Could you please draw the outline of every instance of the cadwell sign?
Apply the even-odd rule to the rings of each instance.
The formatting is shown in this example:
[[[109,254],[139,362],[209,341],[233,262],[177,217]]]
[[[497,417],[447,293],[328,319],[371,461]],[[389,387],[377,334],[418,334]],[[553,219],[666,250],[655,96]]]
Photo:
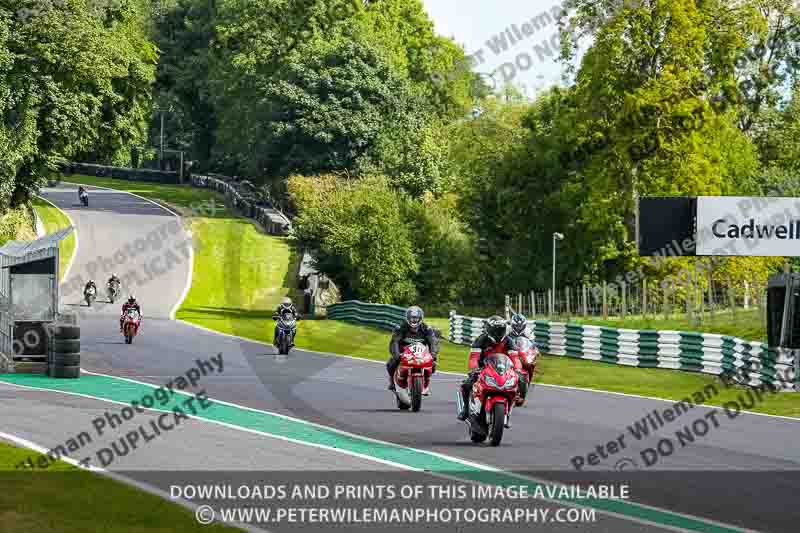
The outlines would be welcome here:
[[[762,197],[702,197],[697,197],[696,255],[709,256],[800,256],[800,198]]]

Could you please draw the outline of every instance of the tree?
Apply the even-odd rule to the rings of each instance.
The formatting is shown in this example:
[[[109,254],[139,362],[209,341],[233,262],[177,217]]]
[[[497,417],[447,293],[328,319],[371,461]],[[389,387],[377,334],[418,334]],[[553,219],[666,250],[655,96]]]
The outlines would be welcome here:
[[[414,249],[410,227],[403,218],[400,205],[403,200],[384,177],[369,177],[353,182],[332,177],[312,178],[294,176],[289,180],[290,193],[300,213],[294,222],[294,242],[297,247],[314,251],[318,269],[332,279],[340,289],[345,299],[355,298],[378,303],[408,304],[416,298],[416,289],[412,281],[419,268]]]
[[[145,35],[145,4],[136,0],[124,0],[97,14],[90,13],[85,0],[65,0],[48,4],[2,0],[0,4],[0,116],[5,117],[0,125],[0,210],[26,202],[61,159],[93,157],[109,161],[124,160],[131,146],[143,137],[157,52]]]

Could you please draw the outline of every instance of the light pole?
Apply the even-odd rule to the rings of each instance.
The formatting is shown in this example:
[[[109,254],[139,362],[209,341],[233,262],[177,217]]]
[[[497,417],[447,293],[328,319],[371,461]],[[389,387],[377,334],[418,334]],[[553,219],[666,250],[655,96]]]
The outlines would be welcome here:
[[[552,294],[550,306],[551,306],[550,313],[552,317],[554,314],[555,303],[556,293],[556,241],[564,239],[564,235],[555,231],[553,234],[553,250],[552,273]]]
[[[163,170],[164,137],[164,113],[166,112],[173,113],[173,107],[171,104],[169,108],[170,109],[156,108],[154,109],[160,113],[160,136],[159,159],[159,170]]]

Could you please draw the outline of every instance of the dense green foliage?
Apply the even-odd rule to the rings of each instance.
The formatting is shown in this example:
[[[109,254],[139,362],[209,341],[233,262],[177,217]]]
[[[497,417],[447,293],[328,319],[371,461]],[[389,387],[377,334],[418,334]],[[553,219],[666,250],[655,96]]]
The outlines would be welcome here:
[[[558,284],[615,279],[624,272],[637,271],[651,279],[685,281],[694,262],[682,259],[654,262],[638,258],[633,240],[636,200],[642,195],[797,195],[800,191],[800,90],[796,90],[800,52],[800,16],[792,0],[640,0],[566,0],[561,29],[565,82],[530,101],[509,85],[492,95],[469,70],[463,49],[435,32],[421,0],[124,0],[92,12],[87,0],[0,1],[0,209],[24,203],[60,158],[126,163],[133,147],[157,146],[163,117],[167,148],[185,150],[199,171],[245,176],[297,211],[295,245],[315,252],[321,269],[339,284],[345,296],[393,303],[464,304],[550,285],[551,235],[557,231],[567,236],[560,246]],[[710,274],[719,284],[764,277],[781,263],[777,259],[744,258],[716,261]],[[578,60],[577,41],[590,44]],[[20,6],[35,9],[19,17]]]
[[[0,4],[0,155],[0,211],[27,201],[60,159],[96,159],[123,163],[130,155],[130,146],[143,139],[149,113],[149,103],[157,58],[156,48],[145,36],[150,3],[143,0],[121,0],[97,12],[89,10],[87,0],[62,0],[51,2],[35,0],[2,0]]]
[[[436,34],[420,0],[383,0],[375,3],[352,0],[225,0],[211,4],[202,0],[181,0],[158,23],[157,39],[163,55],[156,98],[162,108],[172,107],[168,139],[173,145],[188,150],[201,169],[243,175],[268,184],[296,172],[358,171],[362,176],[382,168],[383,154],[396,153],[426,134],[424,129],[438,119],[464,115],[469,107],[473,76],[466,71],[445,84],[434,82],[434,73],[453,70],[465,58],[461,48]],[[388,171],[407,181],[409,175],[430,166],[429,159],[398,161],[388,154]]]

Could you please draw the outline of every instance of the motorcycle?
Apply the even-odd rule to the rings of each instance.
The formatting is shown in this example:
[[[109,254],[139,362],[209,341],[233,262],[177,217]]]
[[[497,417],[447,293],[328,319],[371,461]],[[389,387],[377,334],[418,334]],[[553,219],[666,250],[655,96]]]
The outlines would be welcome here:
[[[91,307],[92,303],[96,300],[96,290],[94,287],[90,287],[85,290],[84,297],[87,304],[87,306]]]
[[[539,352],[533,341],[526,337],[521,336],[514,339],[508,354],[515,366],[519,379],[519,394],[515,401],[515,406],[521,406],[525,404],[528,392],[533,385],[533,380],[535,367]]]
[[[119,283],[115,282],[111,282],[113,283],[108,283],[107,287],[107,291],[109,302],[113,304],[119,296],[120,290]]]
[[[88,207],[88,194],[85,190],[79,194],[79,195],[81,203],[86,207]]]
[[[288,355],[289,351],[294,345],[294,340],[296,333],[296,319],[288,313],[280,315],[273,315],[273,320],[278,320],[278,333],[274,343],[278,349],[280,355]]]
[[[395,391],[397,407],[402,410],[410,409],[414,412],[418,412],[421,408],[422,396],[429,387],[433,368],[433,357],[427,346],[422,343],[414,343],[406,345],[401,355],[399,364],[394,375]]]
[[[140,314],[134,309],[128,309],[123,322],[123,333],[126,344],[132,344],[133,338],[137,335],[141,320]]]
[[[513,362],[505,353],[495,353],[485,357],[485,365],[471,391],[469,406],[469,415],[466,421],[471,440],[475,443],[484,442],[488,437],[492,446],[498,446],[502,439],[505,428],[510,428],[510,418],[518,393],[519,378]],[[461,397],[459,393],[457,401],[461,402]]]

